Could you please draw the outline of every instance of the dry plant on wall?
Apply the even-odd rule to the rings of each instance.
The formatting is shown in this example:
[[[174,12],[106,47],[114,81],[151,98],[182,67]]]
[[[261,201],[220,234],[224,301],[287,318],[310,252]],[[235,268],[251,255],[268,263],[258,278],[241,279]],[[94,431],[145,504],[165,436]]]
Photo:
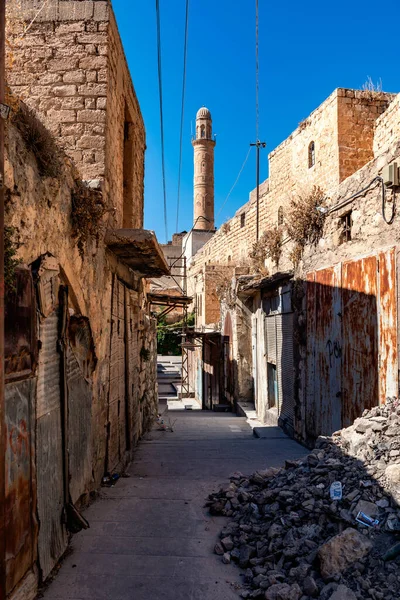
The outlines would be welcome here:
[[[306,245],[310,244],[315,246],[322,237],[326,215],[316,208],[326,206],[326,197],[322,189],[315,185],[310,192],[299,195],[291,201],[286,220],[287,233],[294,242],[295,246],[291,254],[291,260],[296,266],[301,258]]]
[[[226,303],[229,308],[234,308],[236,301],[236,296],[234,290],[232,286],[232,277],[233,276],[219,273],[215,273],[216,284],[215,288],[217,297],[220,302],[223,301]]]
[[[39,174],[43,177],[48,177],[55,178],[60,176],[62,171],[62,162],[61,153],[52,135],[38,118],[33,110],[20,101],[18,101],[17,108],[13,110],[11,121],[16,126],[22,137],[28,150],[34,154],[37,163]]]
[[[71,210],[72,236],[77,240],[77,244],[80,255],[83,259],[84,251],[84,246],[88,239],[92,238],[98,241],[102,228],[102,217],[111,210],[106,208],[101,190],[88,187],[85,183],[77,179],[75,182],[75,186],[71,194]]]
[[[265,260],[269,258],[273,261],[276,266],[278,266],[282,251],[282,246],[283,232],[281,227],[276,226],[266,231],[265,231],[259,240],[253,244],[253,249],[250,255],[252,261],[252,265],[255,270],[263,275],[267,275],[268,271],[265,267]]]

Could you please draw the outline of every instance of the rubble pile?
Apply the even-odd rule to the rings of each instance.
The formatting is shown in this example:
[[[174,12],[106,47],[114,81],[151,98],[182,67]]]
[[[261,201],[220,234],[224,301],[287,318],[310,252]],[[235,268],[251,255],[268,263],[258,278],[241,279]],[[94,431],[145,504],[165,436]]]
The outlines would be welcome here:
[[[224,515],[232,518],[222,531],[214,550],[225,563],[235,562],[245,571],[241,597],[277,600],[396,600],[400,599],[400,543],[400,510],[397,504],[400,499],[400,406],[394,399],[385,406],[366,411],[354,424],[328,438],[319,438],[312,453],[302,460],[287,461],[284,468],[259,471],[248,477],[240,473],[233,474],[228,487],[210,495],[207,504],[212,515]]]

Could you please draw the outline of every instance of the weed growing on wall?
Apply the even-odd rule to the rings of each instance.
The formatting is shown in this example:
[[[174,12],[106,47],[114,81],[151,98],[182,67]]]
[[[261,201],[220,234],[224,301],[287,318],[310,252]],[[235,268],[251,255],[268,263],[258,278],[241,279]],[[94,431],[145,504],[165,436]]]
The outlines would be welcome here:
[[[326,198],[322,189],[315,185],[309,193],[300,195],[291,201],[286,220],[287,233],[295,243],[295,247],[291,254],[291,258],[295,265],[298,263],[302,255],[305,246],[309,244],[316,245],[322,237],[325,220],[326,215],[316,208],[326,205]]]
[[[255,271],[267,276],[268,272],[265,266],[265,260],[269,258],[273,261],[276,266],[278,266],[282,251],[283,232],[281,227],[276,226],[264,232],[258,241],[253,244],[253,248],[250,257],[252,260],[252,266]]]
[[[83,258],[85,242],[91,238],[98,240],[101,232],[101,224],[104,214],[109,211],[105,206],[101,190],[90,188],[81,181],[76,180],[74,188],[71,195],[71,211],[72,235],[77,241],[77,245],[80,254]]]
[[[12,116],[12,120],[22,137],[28,150],[34,154],[37,163],[39,174],[43,177],[50,177],[55,178],[60,176],[62,171],[62,166],[61,153],[52,135],[38,118],[33,110],[21,102],[18,102],[16,110],[13,110]]]
[[[224,301],[228,307],[233,308],[236,302],[236,296],[235,291],[232,286],[232,275],[228,275],[220,273],[216,273],[216,294],[219,301]]]

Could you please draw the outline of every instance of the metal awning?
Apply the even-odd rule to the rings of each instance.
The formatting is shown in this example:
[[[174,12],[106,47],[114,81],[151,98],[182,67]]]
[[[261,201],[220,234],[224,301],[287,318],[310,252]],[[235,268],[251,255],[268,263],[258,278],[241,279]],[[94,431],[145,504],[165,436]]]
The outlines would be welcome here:
[[[238,277],[238,284],[237,295],[243,297],[248,297],[253,295],[257,292],[263,290],[269,290],[273,289],[283,281],[293,279],[294,271],[287,271],[285,272],[278,272],[271,276],[260,278],[254,278],[251,280],[246,276],[242,279]]]
[[[170,270],[158,242],[154,231],[139,229],[119,229],[117,230],[107,230],[105,238],[105,244],[109,249],[120,261],[133,270],[140,273],[144,277],[160,277],[166,275],[170,275]]]

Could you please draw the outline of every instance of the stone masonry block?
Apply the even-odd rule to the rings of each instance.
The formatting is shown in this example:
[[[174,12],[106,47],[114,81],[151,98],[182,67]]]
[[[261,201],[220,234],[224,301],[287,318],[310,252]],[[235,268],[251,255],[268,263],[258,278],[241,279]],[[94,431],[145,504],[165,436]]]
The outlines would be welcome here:
[[[90,70],[89,69],[95,70],[107,67],[107,58],[104,56],[91,55],[84,58],[80,59],[79,64],[80,69]]]
[[[78,2],[74,0],[68,1],[63,1],[59,2],[59,13],[58,17],[60,21],[70,21],[89,20],[93,18],[94,10],[94,5],[93,1],[87,0],[80,1]]]
[[[107,45],[107,38],[106,33],[91,33],[87,32],[85,33],[77,35],[76,40],[78,44],[94,44],[98,45],[103,44]]]
[[[95,135],[96,136],[84,135],[78,140],[77,144],[77,148],[82,149],[92,149],[94,148],[99,149],[103,149],[105,141],[103,136]]]
[[[98,98],[96,102],[96,108],[99,109],[104,109],[106,108],[107,100],[105,97],[101,97],[103,98]]]
[[[82,95],[89,96],[107,96],[107,88],[106,84],[91,83],[87,83],[78,87],[78,93]]]
[[[55,86],[53,87],[53,91],[54,95],[59,96],[75,96],[76,94],[76,85],[70,84],[66,85],[61,85]]]
[[[69,71],[72,69],[77,68],[78,64],[78,60],[72,57],[68,57],[70,58],[55,59],[48,61],[48,71],[52,72],[61,71]]]
[[[81,123],[90,122],[98,122],[102,123],[105,122],[105,111],[101,110],[84,110],[82,111],[78,111],[77,116],[77,121]]]
[[[74,123],[76,120],[76,115],[75,111],[71,110],[50,110],[47,114],[47,121],[52,122],[50,121],[61,123]]]
[[[92,97],[86,97],[84,103],[86,109],[90,109],[91,110],[96,108],[96,99]]]
[[[38,78],[37,83],[40,85],[46,85],[58,83],[62,81],[62,75],[59,73],[44,73]]]
[[[89,83],[93,83],[97,82],[97,71],[93,70],[86,72],[86,81]]]
[[[43,9],[43,4],[42,0],[22,0],[19,7],[18,3],[14,3],[15,7],[15,12],[12,16],[18,17],[18,10],[23,14],[25,20],[29,22],[34,19],[36,23],[40,22],[55,21],[58,19],[58,1],[48,3]],[[8,4],[12,6],[12,2]]]
[[[94,20],[97,21],[108,21],[109,19],[109,3],[106,1],[96,0],[94,3]]]
[[[70,71],[64,74],[63,77],[63,82],[66,83],[77,83],[75,84],[84,83],[85,81],[85,74],[83,70],[73,70],[75,71]]]
[[[56,25],[56,33],[57,35],[70,33],[80,33],[85,31],[85,22],[83,21],[75,21],[77,22],[73,22],[61,23]]]

